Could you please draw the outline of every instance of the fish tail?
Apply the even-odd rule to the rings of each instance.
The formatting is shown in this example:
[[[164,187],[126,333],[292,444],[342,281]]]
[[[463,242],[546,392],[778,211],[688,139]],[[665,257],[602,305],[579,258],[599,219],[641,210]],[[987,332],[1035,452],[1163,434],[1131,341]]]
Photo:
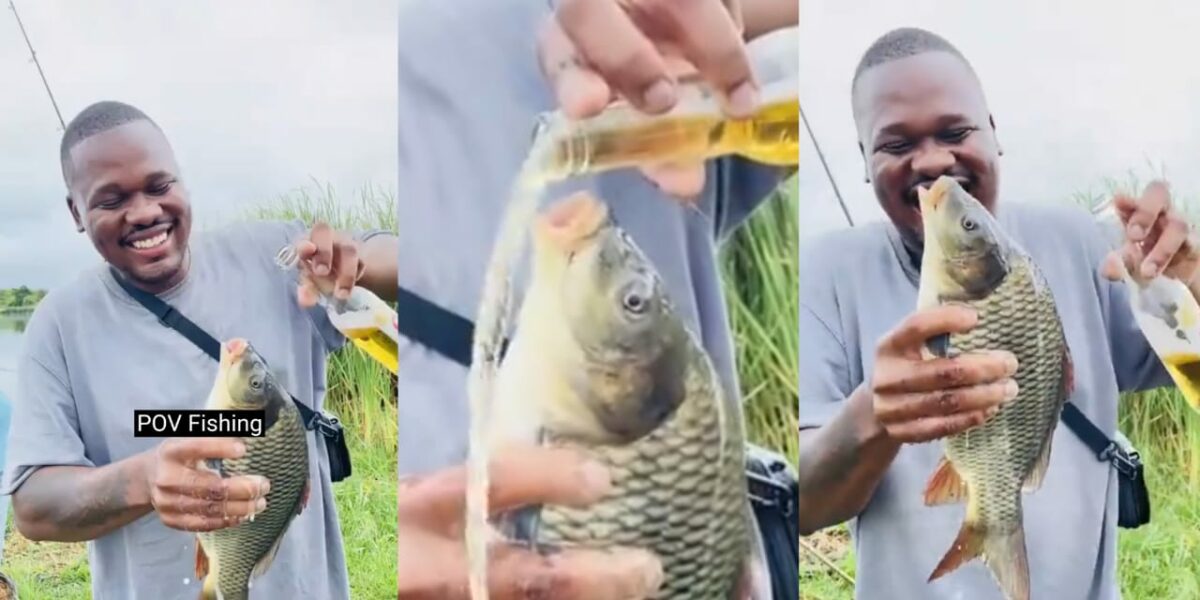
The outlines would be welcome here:
[[[967,518],[963,524],[956,539],[930,576],[929,581],[935,580],[977,557],[981,557],[1003,591],[1007,600],[1028,600],[1030,587],[1028,562],[1023,525],[1019,520],[1014,528],[1007,531],[990,529]]]

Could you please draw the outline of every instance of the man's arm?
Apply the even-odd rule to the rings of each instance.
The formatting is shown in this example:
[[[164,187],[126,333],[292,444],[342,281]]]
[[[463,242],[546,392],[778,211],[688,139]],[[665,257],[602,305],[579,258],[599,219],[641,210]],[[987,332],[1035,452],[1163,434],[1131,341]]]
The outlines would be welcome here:
[[[150,512],[152,508],[146,482],[146,454],[139,454],[127,459],[98,468],[70,466],[43,467],[33,473],[13,495],[12,502],[16,526],[22,535],[33,541],[77,542],[93,540],[106,535]]]
[[[399,241],[397,235],[386,233],[375,235],[364,241],[358,243],[360,255],[364,270],[358,284],[374,293],[387,303],[396,301],[398,293],[398,269]]]
[[[799,491],[799,525],[802,536],[853,518],[865,508],[879,482],[898,452],[900,445],[889,439],[885,431],[875,419],[869,391],[861,386],[844,402],[843,409],[823,427],[800,430],[798,475]]]
[[[798,11],[800,3],[795,0],[742,0],[742,15],[744,27],[743,38],[748,41],[776,30],[798,25],[799,19]]]

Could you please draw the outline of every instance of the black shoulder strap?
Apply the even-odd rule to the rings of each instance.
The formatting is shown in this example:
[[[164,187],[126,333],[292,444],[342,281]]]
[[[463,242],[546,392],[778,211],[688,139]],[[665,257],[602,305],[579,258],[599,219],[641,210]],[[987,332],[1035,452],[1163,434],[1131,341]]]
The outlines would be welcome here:
[[[215,360],[220,361],[220,343],[208,333],[177,311],[170,305],[154,295],[139,289],[127,282],[120,274],[113,271],[112,276],[129,295],[157,317],[164,326],[174,329]],[[307,430],[312,431],[324,421],[325,417],[302,403],[288,393],[299,412]]]
[[[1061,419],[1100,459],[1106,460],[1113,442],[1098,428],[1071,402],[1066,402],[1062,410]]]
[[[398,327],[401,334],[413,341],[434,351],[462,366],[470,366],[472,359],[472,344],[474,336],[474,325],[472,321],[431,302],[400,286],[397,299]],[[507,350],[508,340],[504,340],[500,352],[502,357]]]

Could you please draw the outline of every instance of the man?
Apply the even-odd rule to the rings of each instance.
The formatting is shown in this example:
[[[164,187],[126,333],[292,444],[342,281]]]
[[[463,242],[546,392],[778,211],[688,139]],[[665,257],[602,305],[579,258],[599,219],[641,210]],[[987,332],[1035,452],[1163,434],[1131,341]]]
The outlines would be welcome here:
[[[890,221],[825,235],[802,248],[800,387],[801,445],[801,531],[808,533],[851,519],[858,563],[857,598],[1000,599],[1000,590],[979,560],[930,583],[925,582],[954,540],[963,517],[962,504],[926,508],[922,493],[942,454],[941,443],[927,443],[980,424],[1014,391],[1008,386],[1017,366],[1013,357],[1005,352],[923,362],[918,351],[926,339],[944,333],[966,331],[976,323],[976,313],[959,306],[915,312],[922,241],[917,189],[944,175],[955,178],[990,210],[1042,268],[1057,302],[1074,362],[1074,392],[1069,400],[1111,437],[1116,427],[1118,392],[1165,386],[1171,382],[1134,322],[1123,286],[1104,279],[1114,277],[1112,261],[1122,255],[1132,272],[1148,276],[1161,271],[1195,286],[1197,249],[1163,185],[1151,185],[1140,200],[1116,198],[1127,236],[1119,255],[1112,253],[1088,212],[1069,207],[998,202],[1000,148],[980,83],[965,58],[944,39],[920,29],[900,29],[884,35],[867,50],[853,80],[852,103],[859,141],[877,199]],[[1062,423],[1055,431],[1048,474],[1038,492],[1022,497],[1032,597],[1065,600],[1110,600],[1120,597],[1115,574],[1117,475],[1108,462],[1102,462]]]
[[[424,2],[404,4],[400,17],[399,112],[400,177],[408,191],[399,204],[402,253],[401,286],[467,319],[474,321],[492,242],[529,144],[537,113],[560,108],[573,118],[597,113],[618,93],[646,112],[659,113],[674,105],[681,72],[699,72],[725,100],[731,115],[752,112],[758,94],[745,53],[743,40],[798,23],[795,0],[701,1],[689,3],[642,0],[531,0],[478,0],[467,3]],[[700,336],[732,392],[737,389],[732,349],[714,249],[717,241],[734,229],[781,181],[781,171],[731,159],[706,164],[648,168],[649,180],[637,172],[617,172],[555,186],[544,195],[551,202],[583,186],[604,201],[660,270],[681,314]],[[466,598],[465,552],[460,539],[464,460],[467,452],[467,369],[420,344],[402,344],[400,362],[400,585],[402,598]],[[611,555],[569,551],[544,558],[512,549],[496,551],[491,568],[492,598],[586,598],[647,597],[661,571],[657,561],[635,550]],[[608,474],[567,452],[520,450],[496,460],[492,502],[505,506],[539,503],[589,504],[608,486]]]
[[[12,494],[17,527],[30,540],[88,541],[93,597],[109,599],[196,598],[200,584],[194,573],[194,533],[231,526],[261,510],[271,482],[251,477],[220,478],[195,467],[203,459],[235,457],[245,448],[229,438],[159,439],[133,437],[133,410],[202,408],[216,373],[217,363],[135,301],[118,283],[117,277],[166,301],[218,340],[246,337],[282,377],[282,385],[308,406],[320,409],[326,384],[326,358],[345,341],[313,301],[312,285],[334,283],[343,295],[357,282],[385,298],[395,298],[397,248],[394,236],[368,234],[352,239],[321,224],[309,231],[300,223],[247,223],[193,236],[190,196],[170,145],[158,125],[135,107],[104,101],[85,108],[66,128],[60,150],[68,207],[79,231],[86,234],[105,262],[46,296],[27,327],[3,492]],[[324,442],[309,432],[312,490],[306,508],[290,527],[271,569],[253,585],[273,597],[349,598],[347,575]],[[286,244],[298,244],[304,276],[284,273],[272,260]]]

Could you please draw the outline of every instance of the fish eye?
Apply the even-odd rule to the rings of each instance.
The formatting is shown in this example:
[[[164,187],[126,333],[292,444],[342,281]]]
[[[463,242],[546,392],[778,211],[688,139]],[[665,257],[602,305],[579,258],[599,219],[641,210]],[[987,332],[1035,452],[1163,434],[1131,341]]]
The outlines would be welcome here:
[[[260,374],[255,374],[250,377],[249,384],[252,389],[256,391],[260,391],[264,385],[263,378]]]
[[[629,291],[623,296],[622,303],[626,311],[635,314],[641,314],[645,312],[649,303],[647,299],[636,291]]]
[[[961,220],[961,226],[963,230],[968,232],[976,230],[978,226],[976,222],[969,217],[964,216]]]

